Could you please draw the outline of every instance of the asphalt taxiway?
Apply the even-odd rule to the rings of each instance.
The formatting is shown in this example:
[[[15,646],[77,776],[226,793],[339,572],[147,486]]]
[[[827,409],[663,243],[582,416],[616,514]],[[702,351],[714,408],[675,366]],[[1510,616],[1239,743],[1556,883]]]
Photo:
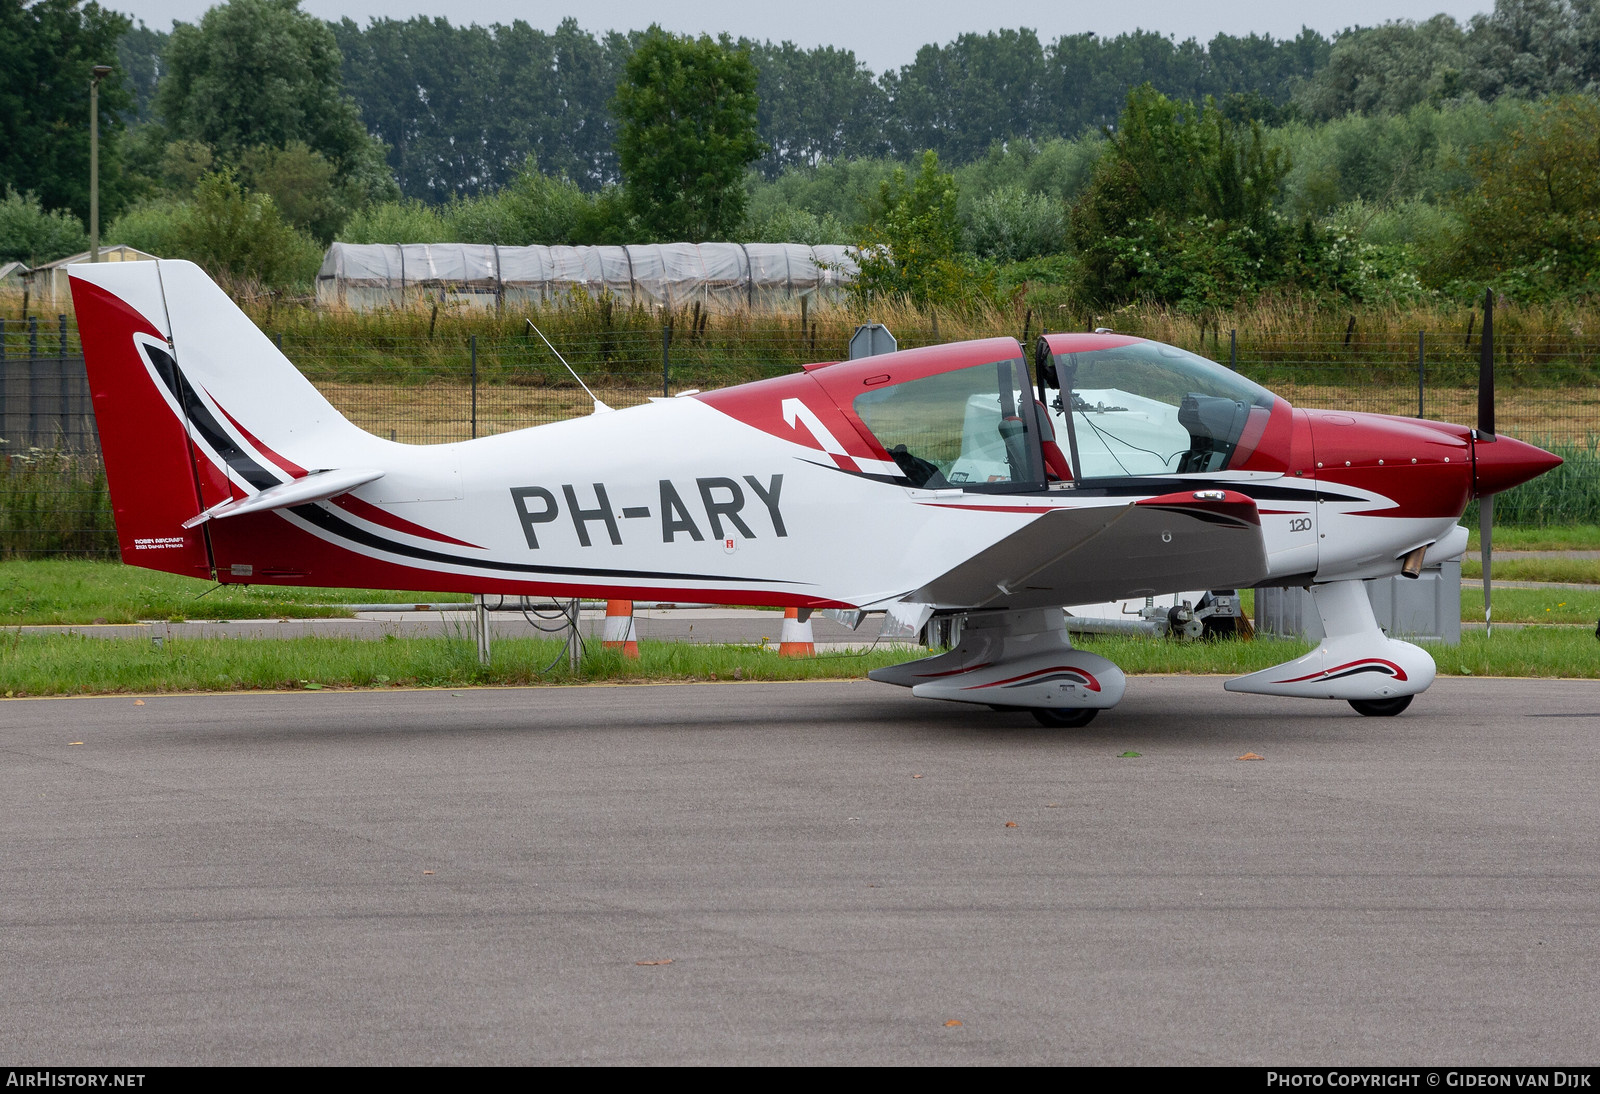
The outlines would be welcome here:
[[[1375,1063],[1512,1064],[1593,1062],[1600,1019],[1600,683],[1442,678],[1399,719],[1360,719],[1344,705],[1226,694],[1217,679],[1132,678],[1124,704],[1082,730],[1043,730],[1024,717],[925,701],[870,683],[753,684],[0,700],[0,1060],[37,1065],[483,1063]]]

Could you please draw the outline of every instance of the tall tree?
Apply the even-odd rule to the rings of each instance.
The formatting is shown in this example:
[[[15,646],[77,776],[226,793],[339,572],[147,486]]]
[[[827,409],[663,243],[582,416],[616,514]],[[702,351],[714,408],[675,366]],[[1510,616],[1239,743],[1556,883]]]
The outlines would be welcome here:
[[[766,150],[757,133],[757,71],[747,52],[735,48],[725,34],[721,39],[679,37],[652,26],[637,44],[612,101],[620,127],[616,146],[629,207],[644,228],[658,238],[696,242],[726,238],[742,225],[746,203],[745,168]]]
[[[299,9],[299,0],[231,0],[210,9],[197,26],[177,24],[166,51],[167,71],[158,88],[156,106],[174,138],[199,140],[233,161],[247,148],[262,145],[280,149],[297,140],[327,158],[344,174],[359,170],[375,151],[360,119],[355,103],[343,92],[338,45],[328,25]]]
[[[936,153],[930,149],[923,153],[919,173],[909,178],[904,168],[896,168],[890,178],[883,181],[869,211],[870,219],[860,251],[860,272],[851,290],[861,301],[885,296],[906,298],[919,308],[957,304],[972,293],[973,277],[959,262],[960,229],[957,217],[958,190],[953,176],[943,171]]]
[[[1531,97],[1571,92],[1600,93],[1600,4],[1593,0],[1496,0],[1494,12],[1471,19],[1468,49],[1472,59],[1472,85],[1486,99],[1507,93]]]
[[[1600,147],[1600,105],[1591,96],[1569,95],[1523,106],[1524,118],[1505,135],[1476,149],[1470,158],[1476,184],[1458,197],[1456,205],[1463,218],[1463,230],[1452,255],[1456,275],[1472,278],[1492,269],[1513,288],[1537,294],[1582,286],[1592,291],[1600,280],[1600,173],[1595,170],[1596,149]]]
[[[128,119],[131,123],[140,124],[150,121],[154,115],[154,100],[156,89],[164,72],[164,53],[171,34],[150,29],[141,20],[136,26],[126,31],[117,42],[118,67],[125,73],[127,82],[132,91],[134,103]]]
[[[1025,28],[1017,31],[1003,30],[982,35],[964,34],[946,46],[926,45],[919,50],[914,61],[885,82],[893,92],[897,125],[896,144],[900,150],[931,149],[953,162],[965,162],[980,157],[993,141],[1054,133],[1052,121],[1045,118],[1045,62],[1042,47],[1034,32]]]
[[[344,58],[344,79],[372,133],[388,145],[388,161],[405,196],[436,203],[491,192],[512,183],[531,154],[545,172],[569,178],[590,193],[616,180],[615,127],[607,106],[632,45],[626,37],[613,33],[597,40],[568,18],[549,34],[518,20],[507,26],[453,26],[445,18],[373,19],[364,31],[348,18],[332,26]]]
[[[0,196],[8,189],[35,194],[45,210],[67,209],[86,220],[89,203],[89,104],[92,67],[102,64],[116,66],[118,38],[128,29],[129,19],[94,3],[77,0],[0,0]],[[100,84],[99,114],[102,217],[109,218],[124,199],[118,166],[123,115],[133,105],[121,71],[115,71]]]
[[[886,150],[883,128],[888,105],[887,94],[871,72],[850,51],[822,45],[806,52],[787,40],[780,45],[740,41],[758,68],[759,131],[769,146],[758,167],[770,180],[789,167],[811,168],[835,159],[879,155]]]
[[[1466,90],[1461,73],[1467,64],[1465,34],[1450,16],[1441,14],[1421,23],[1397,21],[1370,28],[1359,28],[1339,36],[1330,52],[1328,63],[1297,89],[1296,98],[1306,115],[1321,121],[1349,114],[1399,114],[1420,103],[1456,98]]]

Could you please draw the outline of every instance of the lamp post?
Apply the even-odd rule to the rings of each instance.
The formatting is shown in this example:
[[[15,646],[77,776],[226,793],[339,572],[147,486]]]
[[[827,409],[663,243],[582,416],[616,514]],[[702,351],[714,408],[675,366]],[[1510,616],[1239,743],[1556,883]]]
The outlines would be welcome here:
[[[90,262],[99,262],[99,208],[98,185],[98,90],[101,80],[112,72],[111,66],[97,64],[92,70],[90,106],[90,222],[89,226],[90,242]]]

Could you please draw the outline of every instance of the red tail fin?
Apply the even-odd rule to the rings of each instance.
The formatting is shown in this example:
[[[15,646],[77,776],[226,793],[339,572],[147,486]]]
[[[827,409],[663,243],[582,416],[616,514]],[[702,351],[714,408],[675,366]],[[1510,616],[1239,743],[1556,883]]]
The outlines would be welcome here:
[[[129,564],[202,578],[212,573],[212,563],[204,527],[185,531],[181,525],[203,508],[196,470],[182,418],[158,383],[159,370],[172,362],[155,263],[150,263],[149,277],[127,285],[138,300],[125,299],[77,275],[71,283],[122,557]],[[228,496],[224,482],[221,498]]]

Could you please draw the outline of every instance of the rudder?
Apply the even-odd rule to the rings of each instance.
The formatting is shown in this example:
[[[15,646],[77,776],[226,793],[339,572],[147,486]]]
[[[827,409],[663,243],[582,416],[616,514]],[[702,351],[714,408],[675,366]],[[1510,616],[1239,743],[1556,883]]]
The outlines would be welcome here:
[[[185,528],[200,513],[306,474],[304,467],[329,467],[370,452],[377,441],[342,417],[203,271],[189,262],[161,261],[73,265],[69,270],[122,555],[129,564],[201,577],[214,571],[214,557],[205,523]]]

